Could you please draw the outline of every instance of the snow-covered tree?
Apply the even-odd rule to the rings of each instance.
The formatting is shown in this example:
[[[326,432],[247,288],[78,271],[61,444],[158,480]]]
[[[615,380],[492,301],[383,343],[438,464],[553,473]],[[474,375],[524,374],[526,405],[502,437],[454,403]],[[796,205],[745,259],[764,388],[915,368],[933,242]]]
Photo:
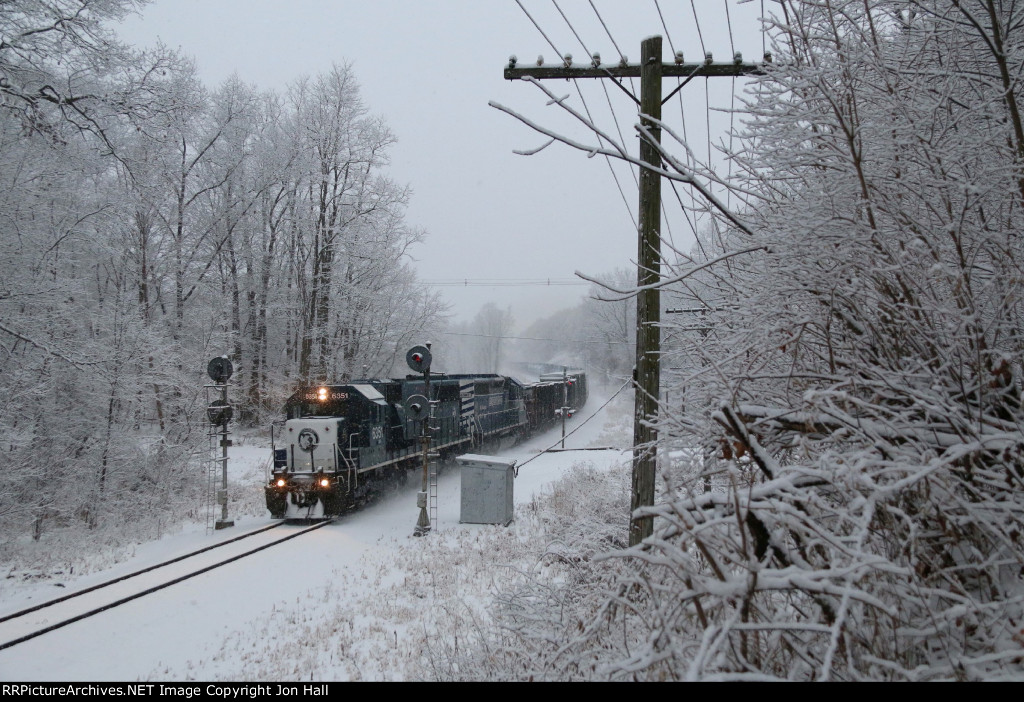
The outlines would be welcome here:
[[[117,42],[109,25],[144,3],[127,0],[14,0],[0,4],[0,386],[0,452],[12,488],[0,492],[0,544],[15,548],[18,534],[40,539],[60,530],[78,540],[110,527],[137,538],[154,526],[195,514],[204,482],[196,459],[205,445],[205,365],[210,357],[228,353],[236,363],[236,416],[248,421],[275,412],[301,379],[339,380],[365,372],[386,375],[416,334],[437,321],[444,307],[417,284],[408,253],[425,235],[403,220],[409,191],[386,178],[387,146],[394,140],[381,118],[368,116],[350,68],[339,68],[299,84],[288,98],[261,92],[233,77],[212,91],[200,83],[194,63],[165,49],[138,52]]]
[[[743,148],[729,155],[743,174],[732,186],[733,209],[707,197],[708,209],[720,219],[689,261],[668,270],[661,284],[674,298],[704,309],[698,320],[666,319],[666,357],[681,369],[669,391],[686,391],[686,403],[662,405],[658,422],[665,461],[659,505],[642,511],[655,516],[655,534],[626,553],[636,572],[592,621],[565,633],[552,664],[576,676],[661,679],[925,680],[1019,678],[1022,673],[1024,464],[1020,283],[1024,156],[1019,90],[1024,43],[1021,7],[995,0],[834,0],[775,2],[769,26],[775,61],[751,87]],[[688,165],[683,141],[664,124],[664,176],[696,188],[709,176]],[[627,152],[594,144],[583,149],[618,157]]]

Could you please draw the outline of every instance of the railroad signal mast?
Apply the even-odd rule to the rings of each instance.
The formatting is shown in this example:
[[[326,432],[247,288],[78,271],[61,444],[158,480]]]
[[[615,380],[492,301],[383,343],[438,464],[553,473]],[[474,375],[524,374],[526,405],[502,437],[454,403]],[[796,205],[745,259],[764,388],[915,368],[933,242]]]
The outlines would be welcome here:
[[[234,522],[228,518],[228,494],[227,490],[228,480],[227,472],[228,460],[228,449],[232,444],[228,425],[233,416],[233,408],[228,402],[227,392],[229,380],[233,373],[233,366],[229,358],[223,356],[210,359],[207,370],[209,376],[216,385],[206,385],[207,390],[212,389],[219,392],[220,397],[209,404],[207,411],[208,419],[211,425],[211,466],[215,468],[219,463],[219,475],[211,475],[215,482],[219,477],[219,487],[214,489],[217,504],[221,505],[221,516],[213,526],[217,530],[233,526]],[[216,456],[216,449],[212,442],[219,438],[220,457]]]
[[[636,344],[634,436],[631,514],[641,507],[654,505],[656,458],[654,423],[660,391],[660,292],[656,285],[661,277],[661,201],[659,169],[662,165],[659,151],[661,106],[694,78],[733,77],[762,73],[763,65],[744,63],[737,53],[731,63],[714,63],[709,52],[702,63],[684,63],[682,52],[677,52],[673,63],[662,61],[662,36],[651,36],[641,41],[641,62],[630,65],[625,58],[617,64],[604,66],[596,53],[588,66],[573,67],[570,55],[565,56],[560,65],[517,67],[513,56],[504,71],[504,78],[510,80],[532,78],[537,80],[550,79],[608,78],[629,94],[619,79],[640,78],[641,94],[639,100],[630,94],[639,105],[641,126],[650,136],[640,138],[640,159],[645,167],[641,170],[639,184],[638,279]],[[631,546],[638,544],[653,532],[653,518],[649,516],[630,520],[629,541]],[[681,84],[666,97],[662,99],[662,81],[664,77],[683,78]],[[765,62],[771,62],[770,54],[765,54]]]
[[[561,449],[565,448],[566,425],[566,421],[569,411],[568,388],[570,384],[567,375],[567,369],[563,367],[563,377],[562,382],[563,398],[562,405],[560,409],[561,421],[561,431],[562,435],[561,442]]]
[[[408,366],[414,371],[423,373],[425,386],[424,397],[413,396],[409,398],[407,408],[413,418],[422,419],[421,445],[422,449],[422,477],[421,490],[417,495],[417,505],[419,509],[419,515],[413,536],[424,536],[432,530],[428,507],[430,496],[430,453],[431,435],[430,420],[432,416],[430,398],[430,367],[432,358],[429,343],[424,346],[416,346],[409,350],[406,357]]]

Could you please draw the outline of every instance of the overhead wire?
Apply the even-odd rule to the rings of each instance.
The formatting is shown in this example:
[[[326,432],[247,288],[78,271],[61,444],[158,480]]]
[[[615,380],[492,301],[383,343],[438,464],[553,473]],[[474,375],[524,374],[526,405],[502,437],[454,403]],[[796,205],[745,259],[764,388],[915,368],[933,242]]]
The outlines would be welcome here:
[[[563,55],[551,39],[543,30],[539,24],[525,8],[520,0],[515,1],[523,12],[559,57],[565,59]],[[605,157],[614,180],[633,223],[637,227],[637,220],[629,204],[617,175],[611,163],[610,158],[606,155]],[[552,2],[586,52],[589,56],[590,52],[575,28],[555,0]],[[589,119],[593,122],[593,119],[585,99],[576,80],[573,81]],[[618,51],[618,48],[609,31],[609,36]],[[598,18],[604,23],[598,12]],[[605,31],[608,32],[607,25]]]
[[[601,24],[604,28],[615,49],[618,53],[621,60],[625,60],[625,56],[619,47],[608,28],[606,23],[594,4],[592,0],[588,0],[590,5]]]
[[[591,415],[568,433],[549,447],[539,452],[514,468],[514,475],[518,477],[518,470],[541,455],[551,450],[556,446],[581,428],[592,419],[612,401],[625,388],[633,383],[632,377],[625,381],[615,393],[610,397]]]
[[[653,0],[668,42],[673,55],[676,53],[674,46],[668,27],[661,10],[659,0]]]
[[[637,216],[635,215],[622,186],[609,156],[605,154],[605,159],[632,222],[635,228],[639,227]],[[593,123],[593,117],[578,85],[578,82],[574,80],[578,94],[579,94],[589,120]],[[634,168],[630,166],[630,171],[633,175],[634,179],[638,186],[638,180]],[[602,80],[602,86],[607,97],[607,90]],[[620,130],[620,141],[622,141],[622,136]],[[615,125],[618,127],[617,120]],[[625,145],[623,140],[623,147]]]
[[[730,117],[729,128],[729,141],[728,150],[726,154],[727,166],[727,180],[731,181],[733,170],[733,161],[732,157],[734,141],[734,124],[735,114],[736,80],[735,76],[732,76],[731,83]],[[731,54],[735,57],[736,53],[734,39],[728,0],[723,0],[724,3],[731,50]],[[730,208],[731,204],[732,190],[729,188],[726,193],[726,206]]]
[[[624,204],[635,227],[638,227],[638,221],[628,200],[609,156],[605,153],[605,159]],[[552,0],[554,5],[588,56],[592,55],[590,51],[569,19],[559,6],[556,0]],[[573,78],[573,82],[589,121],[594,124],[593,116],[577,80]],[[619,132],[620,141],[624,147],[625,143],[620,129]],[[599,143],[604,146],[604,139],[598,134]],[[600,81],[607,97],[607,89],[603,81]],[[638,180],[634,172],[634,180],[638,185]],[[615,120],[614,109],[612,115]],[[616,118],[616,126],[618,129],[618,123]],[[608,99],[611,106],[610,98]]]
[[[592,55],[573,25],[559,6],[556,0],[552,0],[553,4],[565,21],[576,38],[579,42],[588,57],[591,57]]]
[[[622,62],[627,59],[615,40],[603,18],[597,9],[592,0],[588,0],[590,5],[619,55]],[[610,98],[606,85],[602,81],[602,86],[621,142],[625,147],[625,140],[615,111]],[[671,242],[673,238],[671,230],[671,225],[666,214],[663,218]],[[635,183],[639,189],[639,179],[636,167],[631,166],[630,171],[633,176]],[[635,95],[635,87],[631,77],[630,84]],[[634,219],[634,224],[639,228],[639,221]],[[662,210],[664,214],[664,207],[662,204]]]
[[[437,279],[435,280],[419,280],[420,284],[435,287],[524,287],[575,286],[591,285],[590,283],[577,279]]]
[[[597,9],[592,0],[588,0],[590,5],[598,19],[619,55],[621,61],[625,64],[627,58],[618,45],[600,13]],[[636,94],[635,86],[631,77],[630,80],[630,86],[633,94]]]
[[[516,0],[516,2],[524,13],[530,20],[555,52],[557,57],[561,59],[563,55],[539,25],[525,8],[520,0]]]
[[[709,168],[711,167],[712,155],[711,139],[710,116],[710,99],[709,82],[705,77],[705,102],[706,118],[705,122],[707,150],[707,164]],[[699,17],[695,5],[695,0],[691,0],[690,4],[703,56],[707,57],[708,51],[704,39]],[[708,187],[711,188],[710,182]]]
[[[703,243],[698,235],[701,209],[694,198],[690,195],[691,206],[686,206],[675,182],[670,180],[671,187],[687,224],[698,246],[703,250]],[[706,167],[714,172],[714,153],[710,115],[711,111],[709,81],[705,78],[705,120],[707,159]],[[734,76],[732,83],[730,110],[729,143],[725,149],[727,158],[734,148],[735,131],[736,81]],[[587,1],[622,61],[626,60],[625,55],[593,0]],[[617,188],[635,226],[639,224],[610,158],[606,155],[606,162],[611,172]],[[568,16],[556,0],[551,1],[588,57],[593,55]],[[696,9],[695,0],[690,0],[690,7],[702,53],[707,56],[707,47],[699,14]],[[520,8],[559,57],[565,58],[553,41],[528,11],[520,0],[515,0]],[[675,44],[659,0],[653,0],[670,48],[675,56]],[[601,81],[607,103],[621,143],[625,145],[624,135],[606,85]],[[728,0],[724,0],[730,47],[735,57],[735,37]],[[683,139],[688,143],[685,103],[680,91],[679,105]],[[593,123],[593,115],[583,91],[574,78],[574,85],[589,120]],[[667,210],[663,201],[662,209],[669,241],[675,250],[672,232]],[[688,164],[698,173],[699,166],[691,150],[687,150],[685,158]],[[635,166],[630,166],[636,186],[639,182]],[[729,158],[728,177],[732,178],[733,164]],[[764,17],[764,0],[760,0],[761,14]],[[762,30],[762,47],[766,47],[766,39]],[[731,202],[731,192],[726,199]],[[599,140],[603,143],[603,137],[598,135]],[[709,180],[708,187],[713,187]]]
[[[619,340],[584,339],[548,338],[482,334],[445,331],[436,332],[436,333],[448,336],[510,340],[537,341],[544,341],[560,343],[595,344],[601,345],[620,344],[628,345],[633,343],[633,340],[617,341]]]
[[[729,0],[723,0],[724,4],[730,43],[730,52],[733,57],[736,53],[731,20],[731,16],[729,8]]]
[[[701,45],[702,54],[706,55],[707,51],[704,41],[700,26],[699,20],[695,6],[694,0],[691,0],[691,7],[694,18],[699,40]]]
[[[687,208],[684,206],[675,181],[669,180],[670,184],[680,205],[683,217],[698,243],[696,222],[691,221]],[[679,89],[682,85],[683,78],[677,78],[677,91],[681,122],[683,140],[688,142],[686,118],[682,94]],[[653,0],[673,56],[677,55],[674,43],[668,26],[658,0]],[[674,237],[669,226],[669,237],[671,246],[675,249]],[[685,156],[687,164],[692,166],[692,160],[688,151]],[[662,206],[667,223],[668,219],[667,209],[663,201]]]

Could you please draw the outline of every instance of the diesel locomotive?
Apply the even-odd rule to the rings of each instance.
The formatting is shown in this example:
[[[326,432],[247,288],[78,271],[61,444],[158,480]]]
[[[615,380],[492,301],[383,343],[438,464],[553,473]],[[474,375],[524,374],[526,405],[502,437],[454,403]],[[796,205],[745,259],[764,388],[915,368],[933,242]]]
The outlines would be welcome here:
[[[272,476],[265,488],[267,508],[275,519],[316,519],[336,516],[352,508],[379,482],[421,467],[424,423],[428,423],[431,449],[442,458],[517,442],[554,425],[564,413],[570,416],[585,405],[588,394],[585,372],[576,370],[542,376],[539,382],[526,385],[511,377],[495,374],[430,374],[429,378],[411,375],[401,379],[364,379],[342,384],[300,388],[286,403],[286,419],[279,446],[275,437]]]

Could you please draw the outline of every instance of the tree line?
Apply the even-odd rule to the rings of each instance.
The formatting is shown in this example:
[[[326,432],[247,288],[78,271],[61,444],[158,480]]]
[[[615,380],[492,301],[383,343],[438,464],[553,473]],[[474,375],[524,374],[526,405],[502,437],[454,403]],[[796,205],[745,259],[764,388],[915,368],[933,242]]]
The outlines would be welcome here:
[[[20,0],[0,5],[0,434],[8,488],[0,492],[0,528],[9,535],[30,533],[37,540],[51,527],[98,527],[126,509],[163,515],[194,509],[198,480],[193,457],[204,439],[205,365],[211,356],[227,355],[235,363],[232,397],[242,421],[263,420],[298,384],[389,373],[396,357],[444,312],[436,296],[417,285],[408,254],[426,235],[403,219],[410,189],[388,178],[388,150],[396,137],[364,103],[351,67],[337,64],[319,75],[297,79],[282,92],[260,90],[232,77],[213,90],[201,84],[193,61],[163,47],[143,52],[118,42],[109,27],[144,3],[133,0]]]

